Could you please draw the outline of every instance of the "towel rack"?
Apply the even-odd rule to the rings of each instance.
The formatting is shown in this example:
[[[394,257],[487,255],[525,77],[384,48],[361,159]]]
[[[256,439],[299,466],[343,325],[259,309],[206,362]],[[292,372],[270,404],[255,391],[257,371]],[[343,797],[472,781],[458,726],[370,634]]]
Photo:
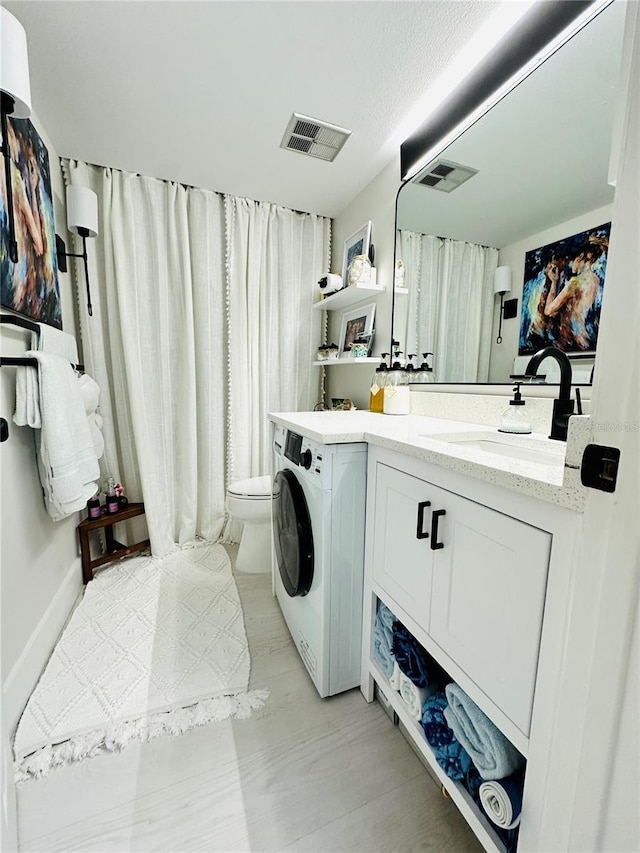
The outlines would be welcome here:
[[[38,324],[23,317],[4,314],[0,314],[0,324],[14,325],[36,334],[39,339],[40,333],[40,329]],[[37,367],[38,363],[37,359],[30,357],[0,357],[0,367],[5,366],[28,366]],[[79,372],[84,372],[84,364],[76,364],[72,367]]]

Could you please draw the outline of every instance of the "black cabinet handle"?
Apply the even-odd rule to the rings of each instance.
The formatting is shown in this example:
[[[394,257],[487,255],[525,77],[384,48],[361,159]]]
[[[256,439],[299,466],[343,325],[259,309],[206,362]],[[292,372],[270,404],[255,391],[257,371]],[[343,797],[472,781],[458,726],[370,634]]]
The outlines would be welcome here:
[[[424,531],[424,517],[425,509],[431,506],[431,502],[429,501],[418,502],[417,528],[416,539],[425,539],[429,537],[428,532]]]
[[[444,548],[444,543],[437,541],[438,537],[438,528],[439,518],[446,515],[446,510],[442,509],[433,511],[432,515],[431,534],[431,541],[430,546],[431,550],[438,550]]]

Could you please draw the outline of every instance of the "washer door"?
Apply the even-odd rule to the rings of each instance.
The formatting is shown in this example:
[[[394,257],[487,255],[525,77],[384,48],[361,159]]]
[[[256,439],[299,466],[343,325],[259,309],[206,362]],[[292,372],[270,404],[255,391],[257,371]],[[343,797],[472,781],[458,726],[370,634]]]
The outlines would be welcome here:
[[[272,507],[274,542],[280,575],[285,589],[290,597],[306,595],[310,590],[313,578],[314,564],[314,553],[311,523],[306,500],[302,488],[292,470],[285,469],[278,472],[274,478]]]

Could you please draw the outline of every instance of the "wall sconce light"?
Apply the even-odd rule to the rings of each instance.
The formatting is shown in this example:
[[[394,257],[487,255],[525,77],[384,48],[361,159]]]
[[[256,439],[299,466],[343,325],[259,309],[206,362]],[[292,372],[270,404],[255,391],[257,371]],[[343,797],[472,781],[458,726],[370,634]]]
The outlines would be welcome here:
[[[67,224],[68,230],[82,237],[83,252],[79,253],[66,252],[66,245],[60,236],[56,234],[56,246],[58,269],[62,272],[67,272],[66,257],[82,257],[84,264],[87,295],[87,304],[88,314],[92,317],[92,310],[89,281],[88,260],[86,242],[86,237],[95,237],[98,233],[98,209],[96,193],[88,188],[80,186],[68,186],[66,190],[67,214]]]
[[[11,115],[16,118],[25,119],[31,115],[31,101],[27,46],[25,30],[17,19],[3,7],[0,7],[0,125],[2,137],[2,152],[4,159],[9,235],[9,257],[12,263],[17,263],[18,255],[13,204],[11,169],[11,156],[8,133],[7,116]]]
[[[496,268],[494,275],[494,294],[500,294],[499,328],[496,343],[501,344],[503,339],[501,335],[503,315],[507,319],[506,304],[503,296],[511,290],[511,268],[508,266],[501,266]],[[508,316],[512,317],[516,316],[516,312],[510,312]],[[517,311],[517,300],[509,300],[510,303],[515,303]]]

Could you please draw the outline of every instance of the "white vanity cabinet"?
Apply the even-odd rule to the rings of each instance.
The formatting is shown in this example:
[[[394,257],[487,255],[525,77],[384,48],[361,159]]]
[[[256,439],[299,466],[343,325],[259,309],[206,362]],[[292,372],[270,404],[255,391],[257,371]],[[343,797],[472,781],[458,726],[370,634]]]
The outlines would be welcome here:
[[[529,732],[551,542],[551,534],[413,475],[416,466],[408,458],[397,455],[394,466],[376,460],[369,472],[374,479],[370,559],[372,582],[388,605],[411,617],[410,630],[418,628],[425,646],[459,682],[468,693],[477,688],[526,736]],[[481,702],[487,714],[486,701]]]
[[[462,783],[450,780],[439,766],[419,724],[407,711],[404,702],[372,659],[372,631],[378,599],[384,602],[446,672],[473,700],[527,759],[550,566],[564,559],[567,538],[555,518],[558,513],[534,499],[400,453],[369,444],[365,569],[362,692],[371,701],[374,681],[403,724],[406,731],[487,851],[504,853],[505,847],[488,818],[477,806]],[[536,791],[530,787],[528,761],[525,799],[532,789],[530,809],[536,810]],[[531,822],[524,820],[524,850],[530,850]],[[556,612],[550,622],[559,620]]]

